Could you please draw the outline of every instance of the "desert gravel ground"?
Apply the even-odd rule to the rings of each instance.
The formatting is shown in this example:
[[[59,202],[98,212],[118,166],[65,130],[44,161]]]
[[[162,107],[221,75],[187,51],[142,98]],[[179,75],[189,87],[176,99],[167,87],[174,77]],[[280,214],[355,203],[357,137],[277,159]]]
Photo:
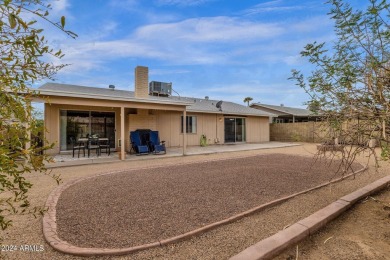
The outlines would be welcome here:
[[[345,259],[371,259],[375,260],[384,259],[390,259],[390,187],[381,192],[364,199],[351,209],[329,224],[314,235],[305,239],[297,245],[290,248],[276,258],[278,260],[291,259],[311,259],[322,260]]]
[[[370,170],[343,181],[292,199],[285,203],[242,219],[238,221],[218,228],[185,241],[159,248],[152,249],[127,256],[115,257],[115,259],[226,259],[260,240],[309,215],[341,197],[380,178],[389,174],[390,168],[388,162],[376,171],[370,162]],[[63,181],[88,176],[92,176],[109,171],[120,170],[138,169],[147,166],[165,166],[191,162],[200,162],[225,158],[234,158],[240,156],[246,156],[279,153],[290,155],[296,155],[313,156],[316,146],[312,144],[302,144],[302,146],[217,154],[167,158],[139,162],[129,161],[98,165],[92,165],[54,169],[52,173],[61,174]],[[42,233],[41,218],[34,219],[30,216],[13,216],[15,226],[2,233],[2,245],[44,245],[44,250],[40,252],[25,252],[21,251],[7,252],[1,252],[1,257],[7,259],[79,259],[79,257],[67,255],[57,252],[45,243]],[[56,187],[56,183],[51,179],[38,173],[32,173],[29,177],[34,185],[30,193],[30,199],[37,205],[43,205],[49,193]],[[113,257],[96,257],[88,259],[113,259]],[[366,163],[367,158],[363,156],[359,159],[361,163]]]
[[[116,173],[85,180],[70,187],[61,194],[57,206],[57,226],[60,238],[80,247],[94,247],[107,248],[130,247],[160,241],[224,219],[271,201],[328,182],[336,175],[340,161],[314,160],[310,157],[275,154],[266,154],[242,158],[195,163]],[[354,171],[364,167],[356,163]]]

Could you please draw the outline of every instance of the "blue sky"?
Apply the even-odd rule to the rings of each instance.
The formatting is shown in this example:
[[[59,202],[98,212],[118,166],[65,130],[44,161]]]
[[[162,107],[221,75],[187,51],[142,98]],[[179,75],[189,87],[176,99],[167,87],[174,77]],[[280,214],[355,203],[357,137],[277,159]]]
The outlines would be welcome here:
[[[80,36],[74,40],[49,27],[46,32],[53,46],[62,49],[66,56],[60,62],[72,64],[56,74],[56,82],[107,88],[109,84],[114,84],[117,89],[134,90],[134,68],[138,65],[148,66],[150,71],[149,80],[172,82],[174,90],[182,96],[199,97],[209,96],[211,99],[231,101],[243,104],[243,99],[248,96],[252,97],[254,102],[277,105],[282,103],[287,106],[304,107],[303,103],[308,100],[308,96],[292,81],[288,79],[293,68],[307,72],[314,68],[299,54],[305,45],[314,41],[329,42],[334,41],[333,24],[327,15],[330,7],[320,0],[277,0],[273,1],[237,0],[60,0],[53,3],[52,17],[57,20],[60,15],[65,15],[67,19],[66,27]]]

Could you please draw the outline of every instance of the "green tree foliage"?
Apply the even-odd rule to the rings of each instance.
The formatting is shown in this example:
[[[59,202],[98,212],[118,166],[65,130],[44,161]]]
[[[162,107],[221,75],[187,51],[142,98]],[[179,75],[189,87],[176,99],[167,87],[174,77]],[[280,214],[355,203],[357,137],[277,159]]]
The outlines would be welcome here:
[[[252,97],[247,97],[243,100],[244,104],[246,102],[249,107],[249,103],[254,100],[253,99]]]
[[[48,61],[50,56],[60,59],[63,55],[60,50],[54,50],[50,47],[43,34],[43,29],[37,28],[40,21],[48,23],[75,39],[76,34],[65,30],[65,17],[61,18],[59,22],[55,23],[48,19],[50,6],[47,2],[40,0],[0,0],[0,90],[0,227],[5,230],[11,223],[9,216],[13,214],[26,214],[31,213],[35,215],[43,212],[43,208],[31,207],[28,198],[28,190],[33,186],[26,175],[32,171],[36,171],[46,173],[59,181],[58,177],[47,172],[43,163],[51,159],[42,153],[51,146],[41,146],[40,140],[44,131],[42,121],[34,118],[34,110],[30,101],[39,94],[29,88],[35,81],[50,78],[65,65],[56,66]]]
[[[299,71],[293,70],[292,79],[310,95],[311,99],[308,103],[309,107],[314,108],[324,116],[324,126],[332,130],[327,133],[327,138],[338,138],[346,147],[343,153],[344,166],[348,168],[357,155],[363,152],[367,152],[379,159],[370,143],[374,140],[382,147],[382,159],[388,159],[390,109],[390,22],[390,6],[386,0],[367,0],[367,9],[358,11],[345,1],[331,0],[327,2],[331,6],[330,17],[335,23],[335,31],[337,38],[328,51],[329,46],[324,43],[314,43],[306,45],[301,55],[308,58],[315,67],[310,76],[306,77]]]

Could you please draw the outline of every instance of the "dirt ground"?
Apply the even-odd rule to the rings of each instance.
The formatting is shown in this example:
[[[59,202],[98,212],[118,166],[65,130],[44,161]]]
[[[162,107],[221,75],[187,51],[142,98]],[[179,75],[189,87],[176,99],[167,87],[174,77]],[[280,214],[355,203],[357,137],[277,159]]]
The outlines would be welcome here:
[[[369,170],[346,180],[294,198],[277,206],[255,214],[182,242],[129,255],[113,258],[117,259],[227,259],[253,244],[269,236],[324,207],[337,199],[389,174],[390,170],[390,165],[387,161],[381,168],[375,170],[371,161]],[[336,259],[355,259],[356,242],[349,242],[348,238],[344,236],[344,232],[336,233],[344,225],[349,225],[351,230],[362,230],[354,235],[355,241],[362,241],[363,234],[370,233],[360,228],[369,226],[373,234],[379,234],[380,230],[389,230],[377,225],[378,221],[366,222],[367,218],[361,218],[360,204],[355,214],[353,209],[345,214],[333,224],[321,231],[298,247],[299,259]],[[54,169],[52,173],[61,174],[63,182],[77,178],[96,175],[105,172],[118,170],[139,169],[148,166],[160,166],[175,165],[179,163],[208,161],[245,156],[279,153],[290,155],[297,155],[312,156],[317,148],[312,144],[302,144],[302,146],[229,153],[180,157],[150,160],[139,162],[131,161]],[[14,245],[19,247],[17,251],[0,251],[0,257],[6,259],[84,259],[79,257],[62,254],[56,251],[45,242],[42,233],[42,226],[40,218],[35,219],[30,216],[13,216],[14,226],[1,233],[2,245]],[[30,192],[30,198],[34,205],[43,205],[49,194],[56,186],[55,181],[41,174],[33,173],[28,176],[34,185]],[[389,233],[378,235],[373,243],[384,248],[388,245]],[[33,252],[20,250],[20,245],[33,245],[42,246],[43,250]],[[291,258],[296,248],[289,250],[282,259]],[[389,259],[389,253],[378,253],[378,259]],[[379,205],[370,199],[361,206]],[[388,195],[381,195],[375,198],[388,202]],[[337,255],[330,255],[324,251],[341,252]],[[96,257],[88,259],[114,259],[111,257]],[[367,158],[363,156],[358,160],[364,164]],[[321,252],[322,243],[328,248]],[[355,215],[348,218],[350,212]],[[341,239],[348,242],[340,243]],[[370,255],[365,258],[369,259]]]
[[[276,258],[277,260],[288,259],[317,259],[321,260],[346,259],[390,259],[390,187],[378,194],[368,197],[361,201],[354,207],[346,212],[340,217],[312,236],[299,243],[298,245],[291,248]]]

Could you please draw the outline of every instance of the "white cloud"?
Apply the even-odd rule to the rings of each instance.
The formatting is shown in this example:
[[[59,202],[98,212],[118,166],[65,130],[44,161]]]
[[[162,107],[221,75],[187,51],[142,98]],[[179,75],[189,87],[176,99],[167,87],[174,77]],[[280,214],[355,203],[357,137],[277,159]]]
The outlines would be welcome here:
[[[69,5],[68,0],[58,0],[56,1],[51,1],[51,5],[52,9],[50,12],[50,14],[55,15],[61,14],[65,12],[69,8],[70,4]]]
[[[326,28],[330,27],[334,23],[329,17],[325,15],[320,15],[322,16],[317,16],[308,18],[298,22],[294,23],[291,25],[291,29],[297,32],[298,33],[305,33],[314,32],[320,30],[322,29],[320,28]]]
[[[104,69],[105,64],[113,60],[129,58],[142,59],[156,59],[162,61],[166,65],[233,64],[243,65],[248,64],[272,64],[279,63],[286,65],[299,65],[301,61],[299,54],[305,44],[311,41],[312,33],[318,31],[314,26],[305,28],[305,23],[320,24],[323,18],[311,18],[294,23],[262,23],[240,18],[233,18],[225,17],[206,17],[195,19],[188,19],[178,22],[150,24],[140,27],[130,34],[120,39],[110,40],[110,34],[118,25],[114,22],[109,22],[97,32],[93,32],[89,35],[84,35],[76,40],[65,40],[57,43],[66,55],[61,62],[74,64],[63,71],[69,73],[77,71],[100,70]],[[155,73],[165,73],[160,71]]]
[[[283,61],[288,65],[298,65],[303,63],[304,61],[302,57],[300,56],[302,55],[291,55],[293,56],[288,56],[284,57]]]
[[[226,47],[234,45],[239,45],[247,41],[260,41],[274,37],[282,33],[284,29],[280,26],[276,24],[257,23],[226,17],[213,17],[211,18],[189,19],[175,23],[164,23],[142,26],[131,35],[124,39],[104,41],[102,36],[104,36],[117,26],[115,23],[107,23],[106,28],[102,28],[97,34],[83,36],[83,40],[68,40],[63,42],[58,46],[63,50],[65,54],[64,62],[71,63],[76,67],[85,66],[86,69],[96,69],[99,64],[98,60],[111,59],[129,57],[152,58],[163,60],[173,64],[210,64],[224,62],[228,62],[233,53],[221,47]],[[212,43],[209,45],[204,43]]]
[[[206,88],[194,88],[190,86],[183,86],[178,90],[181,96],[192,97],[203,97],[207,95],[212,100],[222,100],[236,102],[236,103],[246,105],[243,100],[246,96],[250,96],[254,99],[253,102],[260,102],[266,104],[270,104],[277,105],[283,103],[287,105],[299,107],[305,100],[305,95],[302,100],[302,96],[305,94],[303,90],[295,86],[289,82],[285,83],[259,84],[254,84],[249,81],[244,81],[240,83],[226,84],[215,84]]]
[[[114,7],[112,8],[117,8],[121,10],[127,10],[129,11],[136,10],[136,9],[139,5],[139,0],[110,0],[109,2],[109,6]]]
[[[256,5],[243,11],[242,14],[247,15],[254,15],[263,13],[268,12],[273,12],[290,11],[301,10],[305,8],[307,8],[307,6],[297,5],[283,5],[283,1],[281,0],[274,0],[276,1],[271,1],[259,4]]]
[[[107,22],[103,22],[102,25],[99,25],[99,30],[93,30],[87,35],[81,35],[84,39],[88,39],[90,42],[102,40],[110,37],[116,30],[119,24],[114,21],[105,21]]]
[[[163,75],[180,74],[186,74],[191,72],[190,70],[180,69],[151,69],[150,68],[149,73],[152,76]]]
[[[210,42],[217,41],[221,42],[242,41],[254,39],[265,39],[276,36],[281,34],[284,30],[280,25],[272,23],[256,23],[235,18],[225,17],[210,17],[205,18],[189,19],[176,23],[167,23],[148,25],[137,30],[135,34],[137,38],[146,39],[157,38],[161,41],[172,40],[176,40],[194,42]]]
[[[227,84],[220,85],[216,85],[207,89],[211,93],[218,93],[233,94],[237,93],[258,94],[256,95],[265,94],[278,94],[293,93],[297,92],[296,87],[288,87],[284,84],[279,83],[275,83],[271,85],[261,84],[254,84],[250,82],[242,82],[244,83],[225,85]]]
[[[203,4],[207,2],[213,1],[215,0],[157,0],[157,4],[162,5],[170,5],[187,6],[194,6]]]

